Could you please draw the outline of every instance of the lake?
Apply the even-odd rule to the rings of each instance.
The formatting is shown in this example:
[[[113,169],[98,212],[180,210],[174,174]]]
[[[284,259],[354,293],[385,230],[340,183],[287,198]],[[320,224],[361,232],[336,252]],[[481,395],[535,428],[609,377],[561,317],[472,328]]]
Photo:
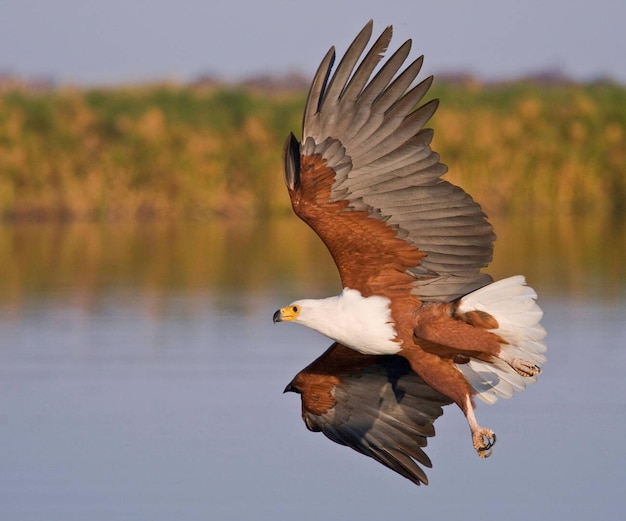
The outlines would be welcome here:
[[[447,407],[426,450],[434,463],[428,487],[418,487],[369,459],[306,430],[300,418],[299,397],[281,392],[294,374],[320,354],[331,342],[310,330],[290,324],[273,325],[273,311],[296,297],[319,297],[339,292],[339,284],[331,260],[312,232],[294,218],[257,223],[242,222],[22,224],[0,226],[0,519],[9,521],[228,520],[406,519],[621,520],[626,510],[626,450],[626,234],[623,219],[516,216],[491,219],[499,236],[491,272],[496,279],[522,272],[538,293],[548,335],[548,362],[538,383],[513,399],[477,407],[479,422],[495,430],[499,438],[491,459],[479,460],[472,448],[464,416],[455,406]]]

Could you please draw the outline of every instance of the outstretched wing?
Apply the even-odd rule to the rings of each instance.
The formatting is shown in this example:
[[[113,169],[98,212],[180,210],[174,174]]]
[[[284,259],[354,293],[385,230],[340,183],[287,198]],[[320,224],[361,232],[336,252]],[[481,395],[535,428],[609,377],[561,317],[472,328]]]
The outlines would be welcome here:
[[[328,438],[372,458],[417,484],[429,482],[421,466],[429,467],[433,465],[423,449],[427,444],[427,438],[435,435],[433,422],[443,413],[442,406],[450,404],[451,400],[432,389],[412,370],[404,358],[397,356],[365,356],[335,342],[325,353],[297,375],[285,390],[301,393],[303,421],[310,430],[323,432]]]
[[[461,189],[441,179],[447,168],[430,146],[434,131],[422,128],[435,111],[438,103],[435,99],[415,109],[431,85],[432,77],[413,85],[422,64],[422,56],[404,67],[412,42],[406,42],[374,72],[391,40],[392,28],[388,26],[362,58],[372,32],[371,20],[355,39],[331,76],[335,53],[332,47],[321,63],[311,85],[303,120],[303,134],[301,143],[291,134],[285,146],[285,179],[295,213],[311,226],[326,244],[338,267],[343,285],[358,290],[366,296],[388,287],[410,285],[414,294],[423,300],[448,301],[490,283],[492,278],[478,271],[491,261],[495,236],[480,206]]]

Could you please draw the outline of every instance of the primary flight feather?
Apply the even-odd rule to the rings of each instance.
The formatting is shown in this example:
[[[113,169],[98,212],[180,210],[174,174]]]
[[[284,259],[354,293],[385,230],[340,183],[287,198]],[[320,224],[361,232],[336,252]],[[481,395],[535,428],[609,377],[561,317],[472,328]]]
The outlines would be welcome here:
[[[423,448],[443,405],[455,402],[467,417],[474,447],[481,457],[489,456],[496,439],[492,430],[479,426],[474,413],[474,395],[491,404],[498,397],[508,397],[535,381],[545,360],[545,334],[535,293],[520,275],[496,282],[480,270],[491,261],[495,235],[479,205],[460,188],[440,179],[447,169],[430,147],[433,131],[424,127],[437,108],[436,99],[418,106],[432,82],[432,77],[414,84],[423,62],[421,57],[405,65],[412,45],[409,40],[381,64],[393,32],[389,26],[365,53],[373,29],[371,20],[359,33],[332,74],[335,52],[331,47],[315,74],[305,106],[301,142],[292,133],[284,146],[285,179],[294,212],[310,226],[325,243],[339,270],[343,291],[335,297],[297,301],[275,312],[274,322],[293,321],[317,330],[335,341],[328,351],[297,375],[285,390],[300,392],[306,426],[375,459],[418,484],[428,482],[420,465],[431,466]]]

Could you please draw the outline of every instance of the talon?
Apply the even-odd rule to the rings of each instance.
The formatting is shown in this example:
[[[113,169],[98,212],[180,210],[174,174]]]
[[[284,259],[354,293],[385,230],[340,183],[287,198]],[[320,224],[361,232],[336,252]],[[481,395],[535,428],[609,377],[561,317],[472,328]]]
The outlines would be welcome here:
[[[484,447],[478,449],[478,456],[483,459],[487,458],[492,454],[492,450]]]
[[[489,457],[492,453],[492,448],[496,442],[496,436],[493,432],[492,438],[482,438],[486,440],[485,445],[477,449],[479,457],[484,458]]]
[[[473,433],[473,441],[474,447],[478,454],[482,458],[486,458],[490,456],[492,452],[492,449],[496,442],[496,436],[494,432],[488,429],[482,429],[482,428]]]
[[[527,377],[531,377],[540,374],[541,368],[537,365],[533,363],[519,358],[515,358],[509,362],[511,366],[516,372],[522,376]]]

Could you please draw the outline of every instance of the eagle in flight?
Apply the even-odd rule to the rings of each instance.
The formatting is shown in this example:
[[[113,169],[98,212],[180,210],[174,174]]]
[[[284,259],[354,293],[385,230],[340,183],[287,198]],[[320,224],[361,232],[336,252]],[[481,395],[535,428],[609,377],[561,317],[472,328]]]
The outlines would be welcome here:
[[[418,485],[429,482],[422,468],[433,466],[423,449],[435,433],[433,424],[445,405],[456,403],[467,417],[473,446],[480,457],[490,456],[496,437],[492,430],[479,425],[474,412],[474,396],[492,404],[499,397],[508,398],[535,381],[545,360],[545,330],[541,325],[542,311],[535,302],[536,294],[519,275],[495,282],[480,270],[491,261],[495,235],[480,206],[460,188],[440,178],[448,169],[430,147],[434,131],[423,127],[437,109],[437,99],[417,107],[431,85],[432,77],[415,84],[424,57],[405,65],[411,46],[410,39],[381,64],[393,30],[388,26],[365,53],[372,31],[372,20],[363,27],[332,74],[335,52],[332,47],[323,59],[313,79],[305,106],[301,143],[291,133],[284,148],[284,176],[294,212],[316,232],[328,248],[338,268],[343,289],[336,297],[295,301],[274,313],[273,322],[291,321],[313,328],[334,341],[330,348],[296,376],[284,390],[300,393],[305,426],[380,462]]]

